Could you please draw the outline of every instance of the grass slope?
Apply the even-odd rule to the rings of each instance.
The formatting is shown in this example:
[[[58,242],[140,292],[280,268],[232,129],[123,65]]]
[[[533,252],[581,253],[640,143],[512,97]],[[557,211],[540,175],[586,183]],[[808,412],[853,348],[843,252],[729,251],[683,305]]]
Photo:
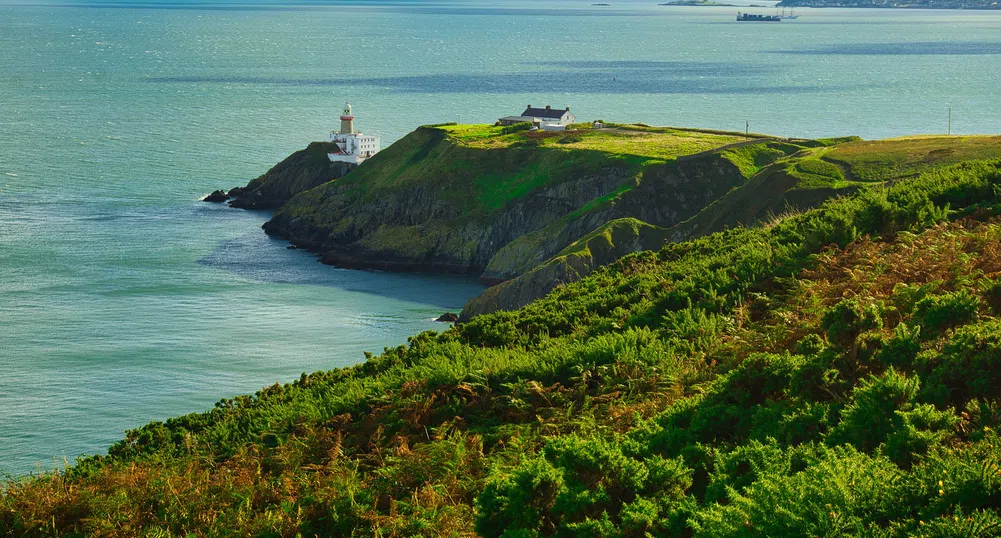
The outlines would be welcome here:
[[[969,160],[1001,158],[1001,136],[913,136],[900,138],[874,141],[859,141],[838,146],[824,156],[825,160],[846,167],[848,177],[860,181],[882,181],[888,178],[910,177],[932,168],[950,165]]]
[[[734,229],[628,256],[515,312],[489,314],[440,334],[426,332],[355,367],[301,376],[298,382],[219,402],[212,410],[133,430],[104,457],[88,458],[68,470],[8,481],[0,498],[0,527],[12,535],[205,536],[638,536],[988,536],[1001,526],[1001,401],[996,390],[1001,374],[1001,161],[967,163],[856,193],[767,227]]]
[[[504,127],[488,125],[454,125],[437,127],[465,146],[486,149],[498,149],[525,146],[566,150],[587,150],[641,157],[664,161],[734,143],[751,139],[743,134],[671,128],[654,128],[625,125],[599,130],[587,128],[559,132],[527,131],[504,134]]]

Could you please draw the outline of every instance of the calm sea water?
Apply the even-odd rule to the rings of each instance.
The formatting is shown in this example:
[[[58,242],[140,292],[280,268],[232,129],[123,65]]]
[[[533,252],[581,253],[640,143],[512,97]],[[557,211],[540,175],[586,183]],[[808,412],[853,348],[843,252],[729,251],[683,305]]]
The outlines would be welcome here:
[[[196,201],[214,188],[240,185],[335,126],[341,103],[352,101],[361,127],[392,142],[419,124],[445,121],[484,122],[519,112],[525,104],[571,106],[579,118],[738,129],[802,136],[857,135],[879,137],[946,130],[947,108],[953,107],[953,132],[1001,132],[1001,14],[984,12],[855,10],[802,10],[800,20],[767,25],[734,23],[735,8],[658,8],[655,0],[591,7],[590,2],[538,1],[284,6],[264,4],[78,4],[48,7],[0,5],[0,472],[19,474],[53,466],[53,459],[100,452],[129,428],[178,414],[203,410],[219,399],[297,377],[301,372],[345,366],[434,325],[430,320],[445,309],[456,309],[482,288],[468,279],[347,271],[321,266],[309,254],[288,250],[259,231],[268,214],[235,210]]]

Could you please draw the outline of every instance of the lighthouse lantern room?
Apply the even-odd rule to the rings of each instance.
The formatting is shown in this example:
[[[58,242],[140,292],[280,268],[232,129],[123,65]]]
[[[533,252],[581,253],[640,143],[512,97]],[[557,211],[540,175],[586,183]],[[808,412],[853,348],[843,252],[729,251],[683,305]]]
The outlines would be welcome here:
[[[330,135],[330,141],[336,145],[336,150],[328,153],[329,159],[334,162],[346,162],[358,164],[371,157],[380,150],[380,138],[376,136],[365,135],[361,132],[354,132],[354,118],[350,103],[346,103],[340,119],[341,125],[339,131],[332,131]]]

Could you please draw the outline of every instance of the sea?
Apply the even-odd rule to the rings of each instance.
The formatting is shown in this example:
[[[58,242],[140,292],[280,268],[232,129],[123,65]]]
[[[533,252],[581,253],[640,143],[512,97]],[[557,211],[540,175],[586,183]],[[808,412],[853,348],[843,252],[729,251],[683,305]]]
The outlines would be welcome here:
[[[104,2],[32,3],[1,0],[0,5],[0,474],[12,477],[60,468],[82,455],[100,453],[131,429],[152,421],[210,409],[216,401],[315,371],[348,366],[422,331],[446,328],[432,320],[444,311],[455,311],[483,289],[474,278],[345,270],[323,265],[261,232],[269,213],[239,210],[198,201],[211,190],[242,185],[308,142],[327,138],[345,102],[352,103],[359,128],[389,144],[423,123],[486,123],[533,106],[571,107],[578,119],[699,127],[809,137],[856,135],[871,139],[925,133],[1001,133],[1001,12],[867,9],[800,9],[799,19],[773,23],[736,23],[736,10],[770,14],[773,8],[659,6],[657,1],[500,0],[329,2]]]

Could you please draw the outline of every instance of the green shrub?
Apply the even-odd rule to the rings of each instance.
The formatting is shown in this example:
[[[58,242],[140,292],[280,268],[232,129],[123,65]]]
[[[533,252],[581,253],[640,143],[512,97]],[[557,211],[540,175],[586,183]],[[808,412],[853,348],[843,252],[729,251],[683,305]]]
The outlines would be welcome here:
[[[921,348],[920,333],[921,329],[920,325],[909,326],[905,323],[900,323],[894,329],[892,337],[886,341],[876,356],[877,361],[884,365],[899,368],[907,368],[911,367]]]
[[[961,449],[953,448],[939,449],[931,453],[897,484],[892,495],[898,502],[895,516],[902,519],[909,517],[927,522],[943,516],[949,517],[989,509],[997,515],[996,510],[1001,504],[1001,438],[994,431],[989,431],[983,439]],[[957,522],[962,523],[965,518],[959,517]],[[997,534],[982,534],[988,536]]]
[[[942,285],[942,281],[935,281],[922,284],[911,284],[902,282],[896,283],[893,289],[892,301],[894,305],[901,314],[907,315],[911,313],[916,303],[935,291]]]
[[[540,456],[523,463],[509,473],[496,472],[478,498],[479,515],[476,530],[486,537],[547,534],[609,536],[615,527],[609,517],[619,520],[619,512],[625,509],[632,527],[645,527],[662,507],[681,500],[691,483],[691,470],[686,468],[680,459],[669,460],[655,456],[642,461],[624,455],[620,446],[602,439],[570,436],[550,439]]]
[[[824,402],[806,402],[786,412],[780,418],[778,427],[779,439],[789,446],[793,446],[813,442],[821,442],[831,427],[831,420],[833,415],[832,404]]]
[[[840,302],[825,313],[822,322],[822,326],[826,333],[829,341],[845,349],[850,349],[855,347],[858,337],[865,331],[882,329],[881,311],[878,305],[870,303],[865,305],[856,299],[847,299]]]
[[[928,451],[953,435],[953,429],[958,420],[952,409],[940,411],[930,404],[923,404],[906,411],[899,410],[895,412],[901,422],[888,437],[886,443],[885,452],[888,457],[899,465],[910,466],[917,457],[924,456]]]
[[[728,452],[718,455],[705,497],[706,502],[717,502],[726,501],[730,492],[741,493],[765,474],[784,474],[788,472],[789,462],[787,453],[779,447],[775,439],[767,439],[765,443],[753,440]]]
[[[826,344],[821,336],[816,334],[810,334],[803,337],[796,345],[796,353],[806,356],[811,356],[818,355],[826,349]]]
[[[914,321],[918,323],[930,333],[940,331],[970,322],[976,319],[980,303],[980,298],[965,289],[957,292],[939,295],[930,295],[920,300],[915,304],[913,317]]]
[[[874,376],[862,381],[852,394],[852,401],[841,411],[841,423],[830,433],[829,443],[848,442],[865,452],[872,452],[903,425],[903,417],[896,412],[910,410],[917,395],[920,384],[916,377],[905,377],[891,368],[881,376]]]
[[[924,393],[929,400],[942,405],[949,404],[962,407],[969,399],[996,399],[999,394],[998,389],[1001,385],[1001,321],[991,320],[958,328],[940,352],[930,351],[919,356],[916,367],[925,381],[926,387]]]
[[[986,283],[983,294],[983,298],[993,314],[997,315],[1001,315],[1001,280],[991,280]]]
[[[513,124],[505,126],[501,129],[501,134],[512,134],[518,132],[531,130],[535,126],[530,122],[518,122]]]
[[[883,518],[891,489],[901,476],[901,471],[886,458],[861,454],[850,447],[838,447],[828,451],[820,462],[790,475],[781,472],[767,473],[741,493],[736,493],[728,505],[711,504],[696,514],[691,523],[696,538],[746,536],[774,537],[783,536],[854,536],[873,526],[873,522]]]

